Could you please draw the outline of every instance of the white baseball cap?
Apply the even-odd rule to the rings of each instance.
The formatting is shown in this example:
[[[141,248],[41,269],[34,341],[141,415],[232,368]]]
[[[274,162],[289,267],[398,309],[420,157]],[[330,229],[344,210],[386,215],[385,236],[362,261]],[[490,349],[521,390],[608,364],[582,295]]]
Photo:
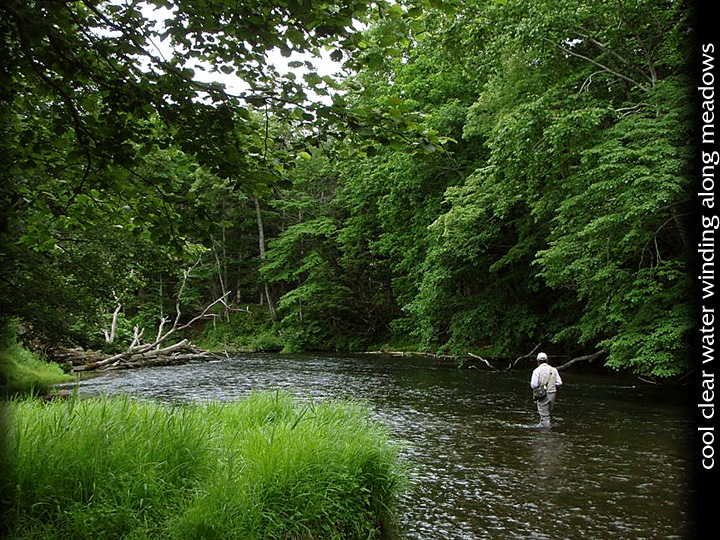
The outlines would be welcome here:
[[[537,356],[537,361],[540,362],[547,362],[548,358],[546,353],[542,352],[539,352]]]

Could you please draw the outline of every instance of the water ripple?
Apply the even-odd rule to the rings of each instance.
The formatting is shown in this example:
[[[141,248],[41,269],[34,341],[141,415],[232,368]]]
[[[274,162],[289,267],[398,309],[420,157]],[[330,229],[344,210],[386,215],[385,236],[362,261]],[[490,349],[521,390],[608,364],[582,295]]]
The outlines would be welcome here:
[[[536,414],[527,386],[528,373],[493,373],[460,370],[425,359],[412,359],[261,355],[245,355],[227,361],[110,373],[81,382],[80,394],[127,394],[176,402],[237,399],[256,389],[286,389],[301,399],[358,398],[369,402],[376,417],[388,425],[410,467],[411,488],[399,501],[397,525],[389,535],[390,539],[447,540],[495,540],[577,538],[605,539],[686,538],[690,527],[688,467],[689,422],[678,407],[652,402],[634,386],[570,373],[558,401],[552,430],[535,430]]]

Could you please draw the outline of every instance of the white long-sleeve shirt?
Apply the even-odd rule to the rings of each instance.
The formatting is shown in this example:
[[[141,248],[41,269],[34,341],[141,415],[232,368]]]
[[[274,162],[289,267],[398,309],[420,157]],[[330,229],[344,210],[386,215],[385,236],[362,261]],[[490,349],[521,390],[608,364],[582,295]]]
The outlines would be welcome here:
[[[535,388],[547,384],[547,392],[556,392],[557,388],[563,384],[558,370],[546,363],[542,363],[532,373],[530,384],[531,388]]]

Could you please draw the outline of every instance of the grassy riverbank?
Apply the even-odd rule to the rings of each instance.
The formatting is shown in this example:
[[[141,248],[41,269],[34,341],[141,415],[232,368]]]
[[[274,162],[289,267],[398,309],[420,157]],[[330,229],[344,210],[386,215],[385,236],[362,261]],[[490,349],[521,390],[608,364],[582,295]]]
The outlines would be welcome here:
[[[12,423],[4,441],[2,503],[7,510],[2,521],[10,539],[224,539],[307,539],[374,538],[389,517],[395,494],[402,484],[397,453],[383,429],[370,421],[367,408],[351,401],[302,405],[283,393],[258,393],[238,402],[172,406],[123,398],[98,398],[49,403],[31,399],[11,401],[6,408]]]
[[[26,394],[30,393],[41,394],[46,393],[51,389],[52,385],[73,380],[72,376],[65,373],[59,365],[45,361],[36,354],[24,348],[17,343],[11,342],[4,346],[0,346],[0,396],[6,396],[16,394]]]

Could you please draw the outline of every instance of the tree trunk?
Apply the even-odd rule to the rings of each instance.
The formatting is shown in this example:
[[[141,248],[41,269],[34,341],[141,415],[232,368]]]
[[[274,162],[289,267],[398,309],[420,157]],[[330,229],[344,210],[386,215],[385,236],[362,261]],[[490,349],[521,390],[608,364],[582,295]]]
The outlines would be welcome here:
[[[265,241],[264,228],[259,201],[257,197],[253,197],[257,220],[260,256],[261,260],[265,260]],[[275,321],[277,320],[275,308],[271,295],[268,283],[263,280],[263,284],[265,295],[272,320]]]
[[[226,283],[227,275],[226,277],[225,255],[225,233],[223,228],[222,244],[221,246],[223,258],[222,263],[218,251],[217,243],[214,238],[212,238],[213,244],[213,253],[215,258],[222,297],[227,297],[229,293],[227,290]],[[229,322],[229,306],[225,303],[225,318],[226,322]]]
[[[108,345],[114,343],[115,338],[117,329],[118,319],[119,313],[122,307],[121,303],[118,303],[113,314],[109,334],[106,328],[104,331],[105,341]]]

